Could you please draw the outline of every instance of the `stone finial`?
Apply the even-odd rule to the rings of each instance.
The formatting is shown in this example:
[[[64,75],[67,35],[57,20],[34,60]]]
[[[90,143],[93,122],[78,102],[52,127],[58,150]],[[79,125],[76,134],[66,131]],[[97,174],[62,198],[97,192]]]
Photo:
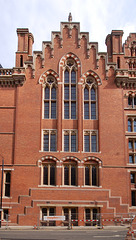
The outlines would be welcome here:
[[[72,17],[71,13],[69,13],[68,20],[70,22],[72,22]]]

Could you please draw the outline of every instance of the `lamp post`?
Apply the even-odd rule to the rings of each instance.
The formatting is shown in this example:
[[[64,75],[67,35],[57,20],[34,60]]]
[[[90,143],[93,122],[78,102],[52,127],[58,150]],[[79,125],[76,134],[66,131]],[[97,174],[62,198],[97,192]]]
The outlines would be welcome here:
[[[0,210],[0,228],[1,228],[2,214],[2,203],[3,189],[3,179],[4,165],[4,160],[3,156],[1,156],[2,158],[2,171],[1,184],[1,197]]]

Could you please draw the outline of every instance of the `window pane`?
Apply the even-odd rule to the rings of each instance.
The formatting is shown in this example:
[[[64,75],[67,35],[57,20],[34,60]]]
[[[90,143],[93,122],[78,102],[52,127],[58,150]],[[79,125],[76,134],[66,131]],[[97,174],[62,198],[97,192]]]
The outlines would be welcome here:
[[[129,155],[129,163],[133,163],[133,156],[131,155]]]
[[[10,197],[10,183],[6,183],[8,184],[5,184],[5,195],[6,197]]]
[[[86,152],[90,152],[90,136],[88,135],[84,135],[84,151]]]
[[[51,140],[50,147],[50,151],[56,151],[56,134],[51,134]]]
[[[64,86],[64,98],[65,100],[69,100],[69,86]]]
[[[76,86],[71,86],[71,100],[76,100]]]
[[[75,208],[71,208],[71,219],[77,219],[77,209]]]
[[[128,98],[128,105],[132,105],[132,97],[130,95]]]
[[[44,118],[49,118],[49,102],[44,102]]]
[[[134,120],[134,132],[136,132],[136,120]],[[132,128],[131,126],[131,130],[132,132]]]
[[[44,220],[44,216],[47,216],[47,208],[42,208],[42,220]]]
[[[64,119],[69,119],[69,102],[64,102]]]
[[[69,219],[69,209],[68,208],[64,208],[64,211],[65,221],[68,221]]]
[[[136,105],[136,95],[134,98],[134,105]]]
[[[136,196],[135,191],[133,191],[131,192],[131,196],[132,200],[131,198],[132,202],[132,206],[136,206]]]
[[[8,213],[9,215],[8,209],[3,209],[3,219],[7,221],[8,221]]]
[[[96,167],[93,166],[92,169],[92,185],[95,186],[97,185],[97,181],[96,178],[97,180],[96,175]]]
[[[11,174],[12,173],[8,172],[6,174],[6,182],[9,183],[10,183]]]
[[[54,86],[51,90],[51,99],[56,99],[56,88]]]
[[[76,152],[76,135],[71,135],[71,152]]]
[[[131,183],[135,183],[135,180],[134,175],[135,177],[134,173],[131,173],[130,175],[131,179]]]
[[[76,83],[76,72],[73,70],[72,69],[71,76],[71,83]]]
[[[90,185],[90,169],[87,165],[85,168],[85,185]]]
[[[50,166],[50,185],[55,185],[55,166],[51,165],[53,166]]]
[[[91,135],[91,152],[97,152],[97,146],[96,139],[96,135]]]
[[[96,103],[91,103],[91,119],[96,119]]]
[[[45,99],[49,99],[49,88],[47,86],[45,89]]]
[[[88,102],[86,103],[85,101],[84,106],[84,119],[89,119],[89,103]]]
[[[49,211],[49,216],[54,216],[55,214],[55,209],[54,208],[50,208]]]
[[[69,151],[69,135],[64,135],[64,151]]]
[[[129,140],[129,149],[132,149],[133,147],[133,141],[131,140]]]
[[[86,220],[90,220],[91,218],[90,209],[85,209]]]
[[[71,102],[71,119],[76,119],[76,102]]]
[[[128,120],[128,132],[132,132],[132,127],[131,120]],[[134,121],[135,122],[136,124],[136,121]],[[136,126],[136,125],[135,124],[135,126]]]
[[[51,102],[51,117],[52,119],[56,119],[56,102]]]
[[[71,185],[76,185],[76,167],[75,166],[71,166]]]
[[[134,147],[136,151],[136,139],[134,142]]]
[[[49,151],[49,134],[44,134],[44,139],[43,150],[45,151]]]
[[[95,207],[93,210],[93,220],[96,220],[97,218],[97,213],[98,211]]]
[[[91,90],[91,100],[96,100],[96,96],[95,89],[93,87]]]
[[[89,100],[89,91],[86,87],[84,90],[84,100]]]
[[[69,170],[68,166],[65,166],[64,169],[64,185],[69,185]]]
[[[69,72],[66,70],[64,74],[64,81],[65,83],[69,83]]]
[[[48,185],[48,166],[44,166],[43,177],[43,184]]]

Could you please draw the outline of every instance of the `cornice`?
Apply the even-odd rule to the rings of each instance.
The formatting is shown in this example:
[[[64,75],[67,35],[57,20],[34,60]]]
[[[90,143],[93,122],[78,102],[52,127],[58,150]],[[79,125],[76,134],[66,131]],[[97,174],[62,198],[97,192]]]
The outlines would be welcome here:
[[[129,89],[136,89],[136,72],[131,70],[121,69],[117,69],[115,72],[115,82],[117,87],[119,87]]]
[[[26,79],[25,74],[25,68],[17,68],[7,69],[1,68],[0,71],[0,87],[12,87],[23,86],[24,83]]]

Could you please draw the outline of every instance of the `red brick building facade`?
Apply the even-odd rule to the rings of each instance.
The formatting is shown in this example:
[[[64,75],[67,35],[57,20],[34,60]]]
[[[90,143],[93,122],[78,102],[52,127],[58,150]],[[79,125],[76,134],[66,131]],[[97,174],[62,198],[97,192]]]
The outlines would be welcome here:
[[[9,224],[28,225],[37,225],[37,220],[44,225],[67,225],[69,220],[75,220],[74,225],[90,225],[94,223],[86,220],[95,220],[99,213],[104,214],[113,218],[122,214],[136,212],[136,89],[136,34],[132,32],[122,46],[123,31],[115,30],[106,37],[107,53],[98,51],[98,42],[89,42],[89,34],[85,32],[80,32],[80,24],[69,18],[69,22],[62,22],[60,32],[52,32],[51,42],[42,42],[42,51],[31,51],[34,40],[33,36],[28,29],[17,29],[18,41],[18,48],[16,54],[16,66],[12,69],[0,68],[0,153],[1,159],[0,166],[4,157],[4,169],[2,207],[3,208],[2,219],[9,213]],[[45,221],[45,216],[65,216],[65,221]]]

